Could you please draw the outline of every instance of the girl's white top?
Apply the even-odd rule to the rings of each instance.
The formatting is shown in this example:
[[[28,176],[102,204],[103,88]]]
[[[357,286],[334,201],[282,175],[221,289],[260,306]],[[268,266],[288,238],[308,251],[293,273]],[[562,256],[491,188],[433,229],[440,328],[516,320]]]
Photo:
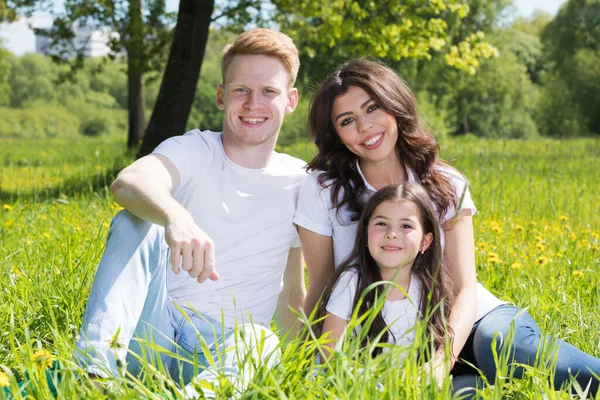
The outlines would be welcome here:
[[[389,342],[404,346],[408,346],[414,341],[415,335],[415,329],[413,329],[418,319],[418,313],[421,294],[421,283],[412,275],[406,298],[402,300],[386,300],[381,311],[384,320],[389,327],[389,332],[393,333],[389,337]],[[353,305],[356,292],[358,272],[354,270],[348,270],[341,275],[333,289],[330,299],[326,307],[327,312],[348,321],[351,317],[353,313]]]
[[[352,214],[345,205],[340,211],[333,207],[331,201],[331,187],[323,188],[317,180],[323,171],[314,171],[307,176],[302,185],[294,218],[294,223],[310,231],[333,238],[334,263],[336,268],[342,263],[352,250],[354,243],[358,221],[351,221]],[[469,192],[467,182],[463,176],[452,168],[445,166],[439,167],[439,172],[449,179],[455,190],[459,205],[459,210],[465,215],[473,215],[477,211]],[[477,309],[476,320],[478,320],[494,308],[504,303],[497,298],[478,283],[476,305]],[[367,182],[357,162],[357,168],[366,186],[369,196],[376,192],[375,188]],[[440,225],[452,218],[456,215],[456,210],[451,207],[440,221]],[[410,169],[406,168],[409,183],[419,183],[417,177]],[[443,250],[445,244],[444,233],[440,228],[440,236]]]

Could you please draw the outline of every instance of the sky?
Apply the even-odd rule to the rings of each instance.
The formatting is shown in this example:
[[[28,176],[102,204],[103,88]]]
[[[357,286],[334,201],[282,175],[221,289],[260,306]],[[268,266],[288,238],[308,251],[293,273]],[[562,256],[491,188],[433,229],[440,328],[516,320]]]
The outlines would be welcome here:
[[[33,32],[29,26],[39,28],[50,27],[52,20],[49,14],[38,13],[28,20],[23,19],[15,23],[9,24],[0,24],[0,37],[4,46],[16,55],[21,55],[35,50],[35,38]],[[513,0],[517,15],[527,17],[531,16],[535,10],[542,10],[554,15],[566,0]],[[178,0],[167,0],[166,3],[168,11],[175,11],[178,6]],[[55,0],[55,7],[62,7],[63,0]]]

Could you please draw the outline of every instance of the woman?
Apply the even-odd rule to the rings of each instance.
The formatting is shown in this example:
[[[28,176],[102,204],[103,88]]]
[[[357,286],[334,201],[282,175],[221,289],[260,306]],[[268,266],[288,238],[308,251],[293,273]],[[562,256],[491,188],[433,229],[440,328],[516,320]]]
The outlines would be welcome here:
[[[360,59],[348,62],[332,73],[315,94],[309,112],[310,133],[319,151],[308,165],[309,175],[303,184],[294,221],[298,226],[308,272],[309,290],[305,305],[307,312],[313,309],[334,271],[351,252],[361,211],[368,198],[377,190],[392,184],[419,183],[424,186],[434,203],[440,221],[443,252],[454,294],[454,298],[448,322],[453,333],[450,366],[445,365],[443,348],[429,363],[439,383],[459,358],[474,359],[489,381],[494,382],[496,370],[491,350],[491,344],[496,333],[506,336],[511,322],[518,313],[514,343],[525,347],[518,350],[514,361],[534,365],[535,351],[540,338],[539,328],[527,314],[499,300],[476,281],[472,216],[476,211],[468,189],[468,182],[459,172],[439,160],[439,145],[424,125],[419,115],[415,98],[403,80],[391,68],[376,62]],[[476,372],[459,363],[453,373],[468,372],[464,381],[472,386]],[[568,380],[568,368],[576,372],[586,365],[568,364],[560,381]],[[561,344],[560,351],[570,351],[566,344]],[[455,378],[455,389],[463,385]],[[520,368],[515,375],[523,373]]]

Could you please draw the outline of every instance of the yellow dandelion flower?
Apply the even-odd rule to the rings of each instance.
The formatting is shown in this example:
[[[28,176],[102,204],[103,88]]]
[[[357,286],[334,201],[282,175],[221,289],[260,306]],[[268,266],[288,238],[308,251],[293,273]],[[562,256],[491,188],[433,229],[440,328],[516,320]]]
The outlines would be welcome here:
[[[487,263],[490,264],[496,264],[501,262],[501,260],[499,258],[495,257],[490,257],[487,259]]]
[[[476,242],[476,247],[482,250],[484,250],[486,247],[486,243],[484,242]]]
[[[14,224],[14,220],[8,220],[4,222],[4,225],[8,228],[9,228]]]
[[[40,214],[39,217],[40,219],[45,220],[47,219],[47,216],[44,214]]]
[[[9,376],[4,372],[0,371],[0,387],[6,387],[10,385]]]
[[[598,232],[593,232],[592,235],[593,238],[596,239],[600,239],[600,234],[596,233]]]
[[[550,260],[546,257],[543,256],[539,257],[538,258],[536,261],[537,264],[544,265],[548,263],[549,261]]]
[[[575,233],[571,233],[570,237],[573,241],[577,240],[577,235]]]
[[[515,227],[515,231],[516,230],[521,232],[522,231],[524,231],[524,227],[521,225],[516,225]]]
[[[51,352],[45,349],[41,349],[36,351],[33,355],[34,361],[40,365],[43,369],[51,367],[54,359],[54,357]]]
[[[558,217],[560,218],[559,219],[562,221],[568,221],[568,217],[563,215],[562,215]]]
[[[511,264],[511,269],[517,270],[518,269],[522,268],[522,264],[518,262],[515,262]]]
[[[589,245],[589,241],[586,239],[582,239],[581,241],[581,245],[585,247]]]
[[[499,258],[499,255],[497,253],[493,252],[489,252],[488,255],[489,258]]]
[[[541,242],[543,241],[543,237],[539,236],[535,236],[537,237],[535,238],[536,242]]]
[[[542,243],[538,242],[537,244],[536,242],[536,249],[541,251],[545,249],[545,245]]]
[[[576,270],[572,272],[572,276],[576,278],[580,278],[583,277],[584,273],[582,271]]]
[[[558,258],[564,258],[564,254],[562,252],[558,252],[554,255]]]
[[[496,226],[492,226],[491,230],[494,232],[500,233],[503,232],[502,228],[500,226],[494,225]]]
[[[42,234],[44,237],[49,239],[51,237],[49,233],[47,232],[43,232],[43,234]]]
[[[13,209],[13,207],[7,204],[3,204],[3,206],[2,206],[4,210],[8,211],[12,211]]]

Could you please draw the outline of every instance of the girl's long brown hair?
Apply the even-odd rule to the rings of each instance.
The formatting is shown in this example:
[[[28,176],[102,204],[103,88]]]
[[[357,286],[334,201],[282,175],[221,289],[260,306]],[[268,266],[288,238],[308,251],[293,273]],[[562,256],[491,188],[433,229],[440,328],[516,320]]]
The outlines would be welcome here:
[[[323,319],[327,314],[326,308],[336,283],[341,275],[346,272],[357,274],[357,285],[352,310],[357,307],[362,293],[373,283],[383,281],[378,267],[367,247],[368,241],[367,228],[374,211],[383,201],[406,201],[414,203],[419,211],[419,219],[424,233],[431,233],[433,237],[432,243],[423,254],[419,253],[413,263],[411,272],[421,284],[421,295],[418,301],[421,318],[427,317],[427,334],[437,350],[445,345],[447,337],[452,338],[453,332],[446,322],[449,318],[450,308],[454,298],[447,271],[444,265],[441,244],[439,221],[431,200],[426,190],[420,184],[389,185],[376,192],[367,202],[359,220],[353,249],[349,256],[335,272],[318,305],[317,316],[321,321],[316,328],[318,332],[322,332]],[[380,312],[375,317],[362,344],[366,346],[381,335],[380,341],[384,343],[389,341],[388,325]],[[370,311],[375,304],[376,298],[381,300],[384,289],[383,285],[379,285],[367,292],[358,312],[359,317]],[[373,356],[381,353],[381,347],[376,347]]]
[[[435,203],[440,217],[451,207],[456,207],[457,199],[451,183],[438,170],[435,166],[444,165],[439,158],[439,143],[427,130],[419,114],[416,99],[406,84],[395,71],[381,63],[364,59],[356,59],[347,62],[331,74],[316,92],[311,102],[309,113],[309,133],[318,148],[318,153],[307,166],[308,171],[325,171],[318,179],[322,187],[331,187],[331,202],[338,211],[346,205],[351,212],[353,221],[357,221],[364,205],[366,187],[358,171],[356,164],[357,156],[345,147],[340,139],[331,118],[332,107],[336,98],[346,93],[351,86],[359,87],[366,91],[382,110],[394,116],[398,124],[399,136],[396,147],[399,159],[417,175],[420,182],[426,189]]]

